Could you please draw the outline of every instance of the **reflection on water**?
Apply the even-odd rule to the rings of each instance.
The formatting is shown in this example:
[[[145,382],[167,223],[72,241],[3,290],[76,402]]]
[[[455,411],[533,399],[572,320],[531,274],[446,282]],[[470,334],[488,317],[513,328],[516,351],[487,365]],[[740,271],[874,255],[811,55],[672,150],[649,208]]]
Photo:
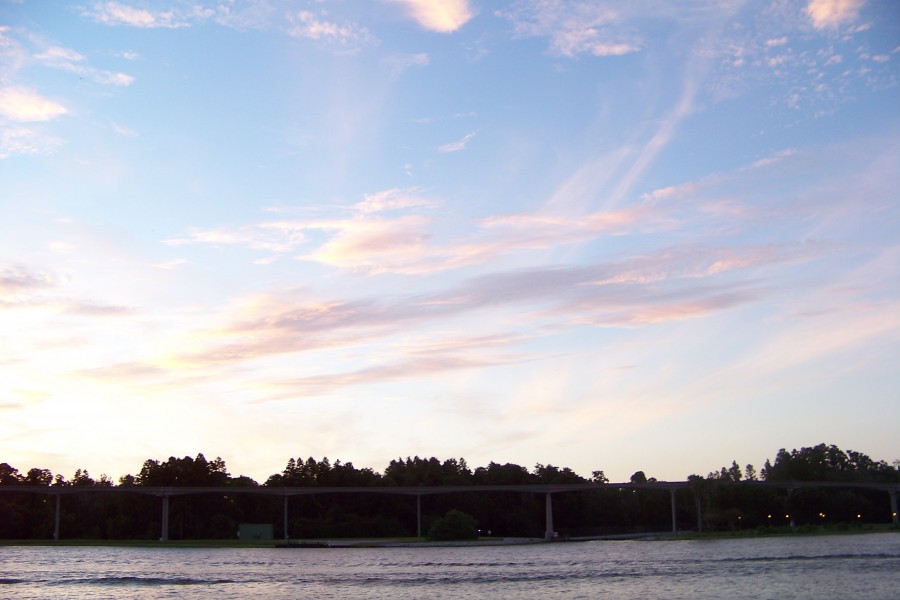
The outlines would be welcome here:
[[[544,598],[550,595],[569,598],[685,598],[708,597],[751,598],[896,598],[900,589],[900,533],[694,541],[612,541],[521,546],[429,548],[275,549],[100,548],[92,547],[0,547],[0,598],[156,598],[161,597],[200,598],[295,597],[336,598]]]

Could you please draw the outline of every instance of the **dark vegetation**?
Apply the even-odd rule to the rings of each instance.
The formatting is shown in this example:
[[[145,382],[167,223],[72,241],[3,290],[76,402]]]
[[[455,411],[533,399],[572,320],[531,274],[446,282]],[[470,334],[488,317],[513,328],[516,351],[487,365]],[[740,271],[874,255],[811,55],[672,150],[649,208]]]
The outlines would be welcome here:
[[[848,487],[781,489],[754,482],[808,481],[900,483],[899,461],[891,465],[856,452],[822,444],[789,452],[782,449],[757,472],[751,464],[742,469],[736,462],[706,476],[690,475],[691,486],[676,493],[676,510],[679,529],[696,529],[698,503],[703,531],[774,530],[784,527],[850,529],[893,520],[886,492]],[[37,467],[21,473],[7,463],[0,463],[0,486],[88,487],[97,488],[157,486],[228,487],[346,487],[486,485],[574,483],[609,483],[602,470],[594,471],[589,480],[567,468],[538,464],[531,471],[519,465],[494,463],[471,470],[463,459],[410,458],[393,460],[382,474],[339,461],[290,459],[282,473],[273,474],[262,484],[244,476],[230,476],[222,459],[209,461],[202,456],[146,461],[137,475],[122,476],[117,484],[104,475],[94,480],[86,470],[78,469],[70,480]],[[288,523],[291,538],[414,536],[417,530],[415,496],[384,494],[349,493],[294,496],[289,501]],[[561,536],[594,535],[672,530],[669,490],[602,488],[553,494],[554,526]],[[469,534],[477,527],[496,536],[544,536],[544,494],[507,491],[426,495],[421,497],[422,527],[432,536]],[[157,539],[160,534],[160,499],[151,495],[95,492],[63,495],[60,506],[60,535],[67,539]],[[218,493],[169,497],[170,539],[233,539],[240,523],[274,523],[277,537],[283,530],[283,497]],[[0,492],[0,539],[44,539],[52,537],[56,498],[51,494]],[[656,481],[639,470],[630,479],[636,483]]]
[[[472,516],[455,509],[451,509],[446,515],[435,520],[429,529],[427,539],[440,541],[453,540],[469,540],[478,538],[477,522]]]

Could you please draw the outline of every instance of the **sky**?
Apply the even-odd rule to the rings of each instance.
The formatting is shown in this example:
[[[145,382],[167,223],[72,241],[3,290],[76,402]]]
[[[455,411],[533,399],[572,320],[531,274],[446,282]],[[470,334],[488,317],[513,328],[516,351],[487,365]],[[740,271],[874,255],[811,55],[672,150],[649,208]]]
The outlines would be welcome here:
[[[637,469],[661,480],[679,480],[736,462],[760,467],[779,450],[829,443],[891,462],[900,457],[900,8],[895,0],[652,0],[626,3],[597,0],[236,0],[53,2],[0,0],[0,459],[24,472],[35,466],[71,477],[77,467],[116,478],[171,456],[222,456],[231,472],[264,481],[294,457],[326,457],[382,472],[391,460],[411,456],[466,459],[471,469],[491,462],[568,467],[585,477],[600,469],[613,481],[626,481]]]

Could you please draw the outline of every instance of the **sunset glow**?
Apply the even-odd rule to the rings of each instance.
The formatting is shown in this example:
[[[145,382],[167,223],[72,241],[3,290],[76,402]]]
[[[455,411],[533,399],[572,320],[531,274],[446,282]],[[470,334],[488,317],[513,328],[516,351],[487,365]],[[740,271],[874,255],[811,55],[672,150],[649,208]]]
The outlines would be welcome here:
[[[564,465],[587,477],[596,468],[618,482],[640,469],[653,478],[678,480],[738,461],[758,465],[779,449],[832,443],[890,461],[900,457],[900,3],[888,0],[606,2],[591,0],[292,2],[47,2],[0,0],[0,462],[70,475],[79,467],[116,477],[139,470],[144,459],[200,454],[224,457],[231,472],[263,481],[294,456],[330,457],[381,471],[393,457],[463,457],[474,467],[490,462]]]

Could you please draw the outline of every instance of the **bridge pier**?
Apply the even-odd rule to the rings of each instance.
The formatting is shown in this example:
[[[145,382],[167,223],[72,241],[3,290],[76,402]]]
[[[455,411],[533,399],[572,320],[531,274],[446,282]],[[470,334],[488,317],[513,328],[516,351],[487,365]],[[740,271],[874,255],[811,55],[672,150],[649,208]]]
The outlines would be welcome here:
[[[670,492],[671,510],[672,532],[677,534],[677,527],[676,506],[675,489],[671,487]]]
[[[898,499],[897,501],[898,490],[891,490],[889,493],[890,497],[892,516],[892,524],[895,526],[900,526],[900,517],[898,517]]]
[[[701,498],[700,494],[695,491],[694,496],[696,506],[697,522],[697,532],[701,534],[703,530],[702,523],[702,505]]]
[[[53,538],[55,541],[59,541],[60,519],[60,510],[61,494],[57,493],[56,496],[54,521]],[[895,512],[896,515],[896,509]]]
[[[547,492],[545,495],[545,539],[549,541],[554,539],[554,533],[553,518],[552,505],[551,492]]]
[[[289,539],[288,511],[288,500],[289,496],[285,494],[284,496],[283,511],[283,516],[284,520],[283,525],[283,536],[285,540]]]
[[[417,535],[416,533],[417,538],[422,538],[421,515],[421,494],[416,494],[416,500],[417,522]]]
[[[169,525],[169,495],[162,495],[162,517],[160,541],[168,541]]]

